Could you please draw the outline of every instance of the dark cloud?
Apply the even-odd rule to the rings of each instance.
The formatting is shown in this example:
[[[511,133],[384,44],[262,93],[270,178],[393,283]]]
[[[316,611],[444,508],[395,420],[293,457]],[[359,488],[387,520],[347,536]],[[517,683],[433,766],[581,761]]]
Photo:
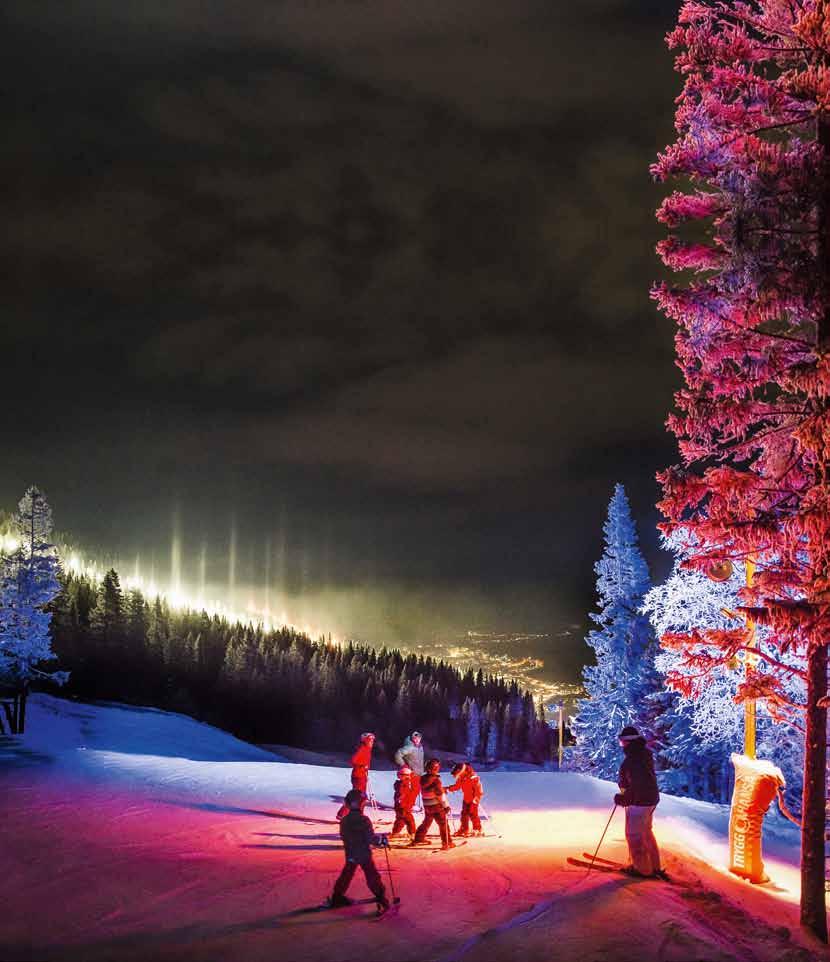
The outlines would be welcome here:
[[[378,569],[420,582],[430,570],[463,582],[560,584],[579,611],[591,582],[590,563],[578,570],[572,559],[596,552],[604,503],[615,480],[625,480],[643,517],[652,522],[653,473],[671,454],[661,429],[674,384],[671,332],[649,305],[657,195],[646,174],[649,161],[669,135],[674,81],[662,42],[674,5],[643,0],[594,0],[568,5],[539,0],[401,4],[369,0],[242,0],[235,4],[133,2],[21,3],[4,8],[8,53],[0,69],[9,104],[0,173],[9,192],[0,255],[12,270],[4,291],[5,435],[13,448],[0,487],[7,502],[33,477],[54,490],[66,526],[123,546],[162,537],[173,498],[190,500],[219,544],[232,506],[255,539],[272,521],[275,504],[301,521],[312,554],[330,556],[330,570],[345,579],[352,558],[372,556]]]

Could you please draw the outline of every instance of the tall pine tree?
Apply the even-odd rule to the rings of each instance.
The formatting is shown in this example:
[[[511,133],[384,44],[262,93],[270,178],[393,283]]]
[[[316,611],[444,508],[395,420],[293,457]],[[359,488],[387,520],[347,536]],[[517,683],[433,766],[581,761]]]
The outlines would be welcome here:
[[[805,757],[801,858],[801,923],[827,941],[824,870],[828,642],[830,638],[830,104],[830,2],[820,0],[686,0],[668,41],[685,82],[675,112],[678,137],[652,167],[658,180],[679,178],[682,190],[667,197],[657,215],[672,232],[687,222],[696,224],[693,236],[671,235],[658,246],[665,265],[686,275],[680,286],[659,285],[654,294],[660,306],[677,324],[677,360],[686,380],[668,424],[678,439],[682,462],[662,475],[667,530],[690,529],[697,539],[691,563],[702,569],[715,560],[752,560],[757,569],[753,582],[741,591],[754,622],[769,625],[779,653],[798,652],[806,660]],[[785,660],[768,655],[739,688],[740,699],[765,698],[771,707],[789,701],[784,681],[794,673]],[[675,639],[689,650],[710,645],[726,663],[747,647],[747,632],[740,626],[726,630],[703,629]]]
[[[52,615],[47,606],[60,592],[59,569],[55,548],[50,539],[52,528],[51,510],[45,497],[37,487],[30,487],[20,501],[14,521],[14,532],[18,542],[17,550],[0,558],[0,678],[15,684],[23,683],[35,677],[45,677],[62,684],[67,677],[65,672],[46,673],[36,666],[54,658],[49,629]]]
[[[588,698],[579,703],[574,729],[577,740],[575,759],[577,766],[603,777],[613,777],[619,765],[618,732],[627,725],[633,725],[650,734],[653,727],[653,702],[648,699],[658,686],[653,663],[655,643],[649,620],[639,609],[650,586],[649,571],[640,549],[635,525],[623,486],[617,483],[609,505],[608,516],[604,526],[605,551],[595,566],[599,611],[590,616],[597,626],[586,638],[586,642],[594,651],[597,664],[584,668],[583,677]]]

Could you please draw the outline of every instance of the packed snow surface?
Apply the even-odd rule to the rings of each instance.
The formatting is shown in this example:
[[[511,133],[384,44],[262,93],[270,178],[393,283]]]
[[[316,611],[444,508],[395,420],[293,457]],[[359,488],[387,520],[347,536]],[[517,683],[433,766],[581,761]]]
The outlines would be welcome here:
[[[742,960],[802,962],[824,956],[824,950],[798,930],[798,834],[791,824],[768,816],[764,850],[771,883],[754,887],[726,872],[728,808],[665,796],[656,812],[656,831],[673,884],[578,869],[565,859],[594,849],[613,806],[614,784],[582,775],[533,771],[499,771],[483,774],[486,836],[446,854],[423,850],[392,850],[390,864],[401,911],[377,924],[368,924],[374,909],[365,903],[338,912],[305,913],[297,911],[323,901],[344,860],[333,813],[349,783],[348,769],[288,762],[214,728],[173,713],[115,705],[90,705],[39,695],[30,699],[25,736],[0,739],[0,802],[4,859],[0,883],[0,960],[222,959],[269,960],[516,960]],[[393,771],[372,775],[371,787],[381,804],[375,815],[379,832],[390,829]],[[600,854],[624,861],[623,813],[613,818]],[[368,895],[359,871],[349,893],[359,899]],[[385,853],[377,850],[375,860],[389,886]]]

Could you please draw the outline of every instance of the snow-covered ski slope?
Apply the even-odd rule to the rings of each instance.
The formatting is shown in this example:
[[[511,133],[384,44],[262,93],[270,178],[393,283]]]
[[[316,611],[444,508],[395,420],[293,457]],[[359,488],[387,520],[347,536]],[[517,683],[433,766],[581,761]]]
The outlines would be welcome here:
[[[319,902],[329,891],[343,860],[333,812],[349,781],[347,769],[291,763],[182,715],[116,705],[88,705],[40,695],[30,699],[26,736],[0,739],[0,809],[3,856],[0,878],[0,960],[218,959],[271,960],[514,960],[657,960],[663,962],[736,959],[806,961],[823,952],[797,932],[798,837],[786,822],[772,821],[764,844],[772,883],[755,888],[725,872],[727,809],[684,799],[664,798],[657,812],[657,832],[674,885],[585,872],[568,865],[565,858],[593,850],[613,804],[615,786],[583,775],[535,772],[495,772],[484,775],[486,827],[502,837],[475,839],[449,859],[419,850],[391,852],[396,893],[403,898],[402,912],[379,927],[364,924],[372,906],[314,915],[296,911]],[[388,831],[394,772],[374,773],[371,786],[381,803],[377,828]],[[625,855],[622,813],[617,813],[601,853],[623,861]],[[350,894],[367,894],[359,872]],[[388,887],[385,855],[375,855]]]

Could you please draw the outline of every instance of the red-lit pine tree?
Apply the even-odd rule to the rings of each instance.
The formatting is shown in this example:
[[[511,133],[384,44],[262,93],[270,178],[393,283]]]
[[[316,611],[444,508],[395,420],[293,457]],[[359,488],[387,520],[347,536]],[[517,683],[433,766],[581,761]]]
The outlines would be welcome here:
[[[830,149],[830,3],[826,0],[691,0],[682,5],[677,28],[667,38],[685,82],[676,113],[677,138],[652,168],[657,179],[684,178],[689,186],[664,200],[657,217],[671,229],[691,221],[695,239],[686,243],[672,235],[658,246],[664,262],[672,270],[696,272],[681,289],[660,284],[653,293],[663,311],[677,322],[676,348],[686,386],[676,394],[677,413],[667,422],[679,440],[682,464],[663,473],[665,529],[692,531],[690,566],[704,569],[718,559],[754,559],[758,566],[752,586],[744,589],[745,614],[771,627],[775,648],[756,664],[739,693],[740,698],[764,698],[772,710],[789,707],[783,677],[799,671],[808,686],[804,717],[805,755],[802,837],[801,922],[826,942],[824,867],[827,671],[827,644],[830,639]],[[664,639],[685,650],[688,688],[715,663],[748,654],[746,630],[706,630]],[[776,650],[804,655],[806,672]]]

